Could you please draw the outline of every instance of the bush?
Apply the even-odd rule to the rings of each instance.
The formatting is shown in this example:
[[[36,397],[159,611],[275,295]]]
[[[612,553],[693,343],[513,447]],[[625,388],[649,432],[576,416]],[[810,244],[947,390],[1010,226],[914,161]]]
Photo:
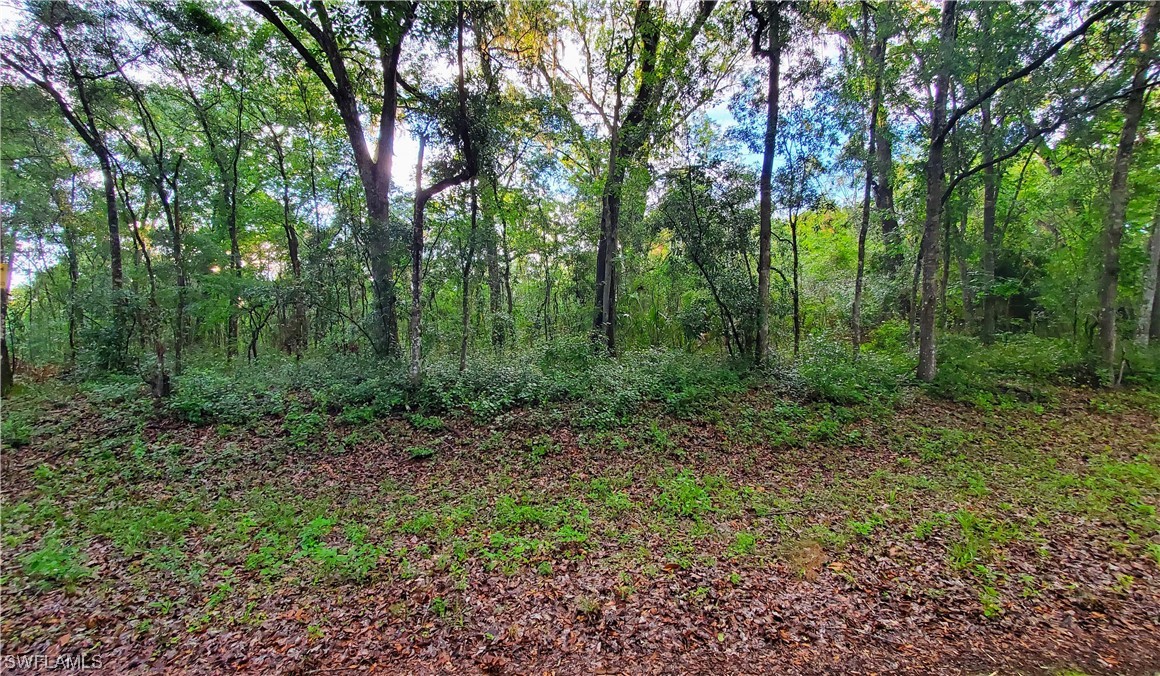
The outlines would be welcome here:
[[[671,515],[698,518],[702,513],[713,509],[710,494],[691,471],[685,469],[670,479],[660,482],[661,493],[656,496],[654,500],[657,506],[663,511]]]
[[[6,447],[13,449],[28,445],[31,441],[32,435],[32,428],[26,420],[22,417],[15,416],[10,413],[6,412],[2,423],[0,423],[0,439]]]
[[[416,387],[410,384],[404,364],[360,355],[335,355],[296,363],[268,361],[255,365],[239,365],[233,373],[205,368],[192,368],[174,380],[174,393],[166,404],[167,411],[193,423],[246,423],[264,415],[281,413],[299,406],[305,410],[338,415],[343,423],[355,424],[405,409],[420,415],[418,422],[447,411],[464,411],[485,420],[516,407],[563,401],[583,403],[581,423],[597,426],[617,425],[647,403],[658,403],[677,415],[697,412],[703,404],[746,387],[746,377],[722,358],[657,348],[626,353],[614,359],[596,354],[586,338],[574,337],[553,341],[534,352],[508,357],[477,356],[462,373],[454,359],[432,359],[425,364],[423,381]],[[118,382],[109,395],[129,399],[128,386]],[[133,385],[133,400],[141,400],[139,382]]]
[[[1124,355],[1128,365],[1125,370],[1123,379],[1125,383],[1147,386],[1153,386],[1160,385],[1160,344],[1152,344],[1148,346],[1141,346],[1134,343],[1125,346]]]
[[[808,396],[837,404],[892,403],[896,400],[904,380],[908,377],[909,365],[900,359],[892,359],[872,350],[864,350],[857,361],[853,361],[850,346],[822,337],[808,339],[803,351],[804,355],[797,364],[797,372]]]
[[[167,403],[168,410],[193,423],[202,423],[212,421],[231,423],[243,423],[267,413],[281,412],[281,397],[264,391],[259,384],[245,378],[231,377],[225,373],[203,369],[191,370],[180,376],[174,378],[173,393]]]
[[[1091,356],[1079,350],[1069,340],[1044,338],[1028,334],[1000,336],[993,345],[984,345],[974,337],[948,335],[939,343],[938,368],[935,381],[928,387],[933,394],[956,400],[988,405],[1011,393],[1034,397],[1040,397],[1042,386],[1056,384],[1098,385],[1100,381],[1099,370]]]

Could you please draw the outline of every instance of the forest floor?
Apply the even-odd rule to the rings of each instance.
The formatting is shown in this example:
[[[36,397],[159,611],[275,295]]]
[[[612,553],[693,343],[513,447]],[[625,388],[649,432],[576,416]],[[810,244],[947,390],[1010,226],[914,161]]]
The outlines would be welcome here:
[[[304,413],[236,426],[194,426],[62,386],[6,403],[5,415],[21,421],[20,446],[3,453],[2,670],[21,673],[82,659],[98,672],[407,673],[755,673],[1148,673],[1160,666],[1160,396],[1138,391],[1058,390],[1048,401],[982,409],[909,393],[897,409],[846,408],[790,401],[761,389],[678,418],[650,409],[615,429],[583,429],[569,405],[511,411],[485,423],[458,415],[376,418]]]

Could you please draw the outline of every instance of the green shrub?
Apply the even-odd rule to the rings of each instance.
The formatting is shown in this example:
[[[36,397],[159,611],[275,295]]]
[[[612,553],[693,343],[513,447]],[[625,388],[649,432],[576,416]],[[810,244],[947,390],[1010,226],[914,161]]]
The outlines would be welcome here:
[[[729,548],[729,553],[735,556],[742,556],[752,554],[756,549],[757,540],[753,534],[739,531],[735,533],[734,542]]]
[[[21,557],[21,563],[24,574],[44,589],[60,586],[70,586],[83,579],[93,577],[93,571],[82,565],[82,557],[78,547],[65,545],[60,541],[59,534],[55,531],[50,531],[42,540],[39,548]]]
[[[993,345],[984,345],[973,337],[953,335],[947,336],[940,341],[938,355],[938,369],[935,380],[928,386],[932,394],[987,407],[1005,396],[1039,398],[1042,393],[1042,386],[1054,384],[1099,385],[1100,373],[1092,357],[1064,339],[1041,338],[1030,334],[999,335]]]
[[[1124,358],[1127,363],[1124,373],[1123,381],[1127,383],[1153,387],[1160,385],[1160,344],[1154,342],[1148,346],[1142,346],[1135,343],[1131,343],[1124,346]]]
[[[655,502],[661,510],[674,516],[697,517],[702,513],[712,509],[711,497],[705,487],[698,481],[696,476],[689,470],[685,469],[670,479],[659,482],[662,490],[660,494],[656,496]]]
[[[432,432],[440,432],[444,427],[442,419],[436,416],[425,416],[419,413],[415,413],[406,415],[407,420],[415,429]]]
[[[352,406],[345,406],[339,416],[339,420],[348,425],[363,424],[371,422],[375,419],[375,411],[373,407],[369,406]]]
[[[9,413],[5,413],[3,421],[0,425],[0,440],[6,446],[10,448],[17,448],[28,445],[31,441],[32,435],[32,426],[22,417],[13,415]]]
[[[424,364],[424,377],[418,388],[410,385],[404,363],[355,355],[335,355],[302,361],[266,362],[260,365],[238,365],[233,373],[205,368],[192,368],[174,380],[174,394],[166,404],[169,411],[180,418],[197,423],[245,424],[267,414],[285,413],[287,400],[307,415],[311,411],[335,414],[344,424],[358,424],[405,409],[415,411],[407,417],[419,430],[440,431],[442,412],[465,411],[484,421],[513,408],[559,401],[582,403],[579,424],[601,427],[621,424],[650,402],[676,414],[690,414],[726,394],[742,391],[748,384],[746,372],[739,371],[722,358],[659,348],[628,352],[614,358],[594,353],[589,341],[577,336],[550,342],[536,351],[513,356],[478,356],[461,372],[456,360],[436,358]]]
[[[298,449],[305,449],[324,428],[325,421],[322,415],[314,411],[306,411],[296,406],[286,413],[283,422],[283,427],[286,432],[290,445]]]
[[[876,352],[864,350],[857,361],[853,360],[850,346],[823,337],[808,340],[803,350],[803,356],[797,364],[797,371],[808,396],[814,398],[839,404],[860,404],[874,402],[890,404],[895,400],[908,373],[907,367]]]
[[[208,370],[191,370],[174,378],[173,393],[167,403],[168,409],[184,419],[196,423],[218,422],[235,423],[245,423],[265,414],[279,412],[281,408],[278,398],[261,390],[257,383],[241,377],[231,377],[223,372]]]

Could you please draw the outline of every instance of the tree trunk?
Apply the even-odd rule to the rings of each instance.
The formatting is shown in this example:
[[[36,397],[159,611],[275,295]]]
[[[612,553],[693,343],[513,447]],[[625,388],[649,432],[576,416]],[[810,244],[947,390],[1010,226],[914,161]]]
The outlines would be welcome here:
[[[945,330],[948,321],[949,309],[947,303],[947,299],[949,283],[952,242],[951,232],[952,228],[952,219],[950,211],[944,204],[942,216],[943,228],[942,261],[939,288],[939,306],[941,310],[939,317],[939,330]]]
[[[409,377],[412,384],[417,385],[420,379],[421,367],[421,282],[425,210],[425,206],[429,197],[422,188],[423,167],[426,142],[426,136],[420,135],[416,169],[416,184],[412,226],[411,261],[411,302],[409,327],[410,357]]]
[[[886,298],[886,313],[908,318],[911,313],[913,297],[905,283],[899,284],[898,276],[904,266],[903,234],[897,218],[894,201],[894,173],[892,151],[893,140],[890,127],[888,106],[880,106],[875,129],[874,197],[875,207],[881,217],[881,232],[884,246],[883,271],[893,290]],[[880,67],[884,69],[886,52],[885,38],[880,38]]]
[[[148,303],[148,312],[142,314],[141,330],[143,335],[148,334],[152,341],[156,362],[154,372],[145,379],[150,386],[152,396],[158,401],[168,397],[170,393],[170,380],[165,361],[165,347],[160,328],[161,309],[157,297],[157,283],[151,257],[140,230],[140,222],[148,218],[148,197],[140,216],[132,208],[127,187],[122,179],[122,197],[126,222],[137,246],[141,252],[149,286]]]
[[[545,278],[544,290],[543,317],[545,341],[551,341],[551,301],[552,297],[551,276],[551,262],[549,254],[545,253],[544,260],[544,280]]]
[[[172,185],[174,198],[171,208],[172,216],[170,227],[173,242],[172,253],[176,269],[176,280],[177,290],[174,344],[174,366],[175,374],[181,375],[183,368],[183,352],[188,330],[186,317],[187,287],[187,274],[183,250],[183,230],[181,218],[181,211],[176,171]]]
[[[876,139],[875,148],[876,152],[874,193],[876,210],[881,214],[881,225],[884,248],[884,270],[890,279],[896,276],[903,266],[902,233],[895,213],[893,183],[892,141],[887,111],[885,107],[881,107],[875,133]],[[896,309],[904,315],[909,311],[909,302]],[[905,293],[898,296],[905,299]]]
[[[1160,283],[1157,283],[1155,292],[1151,308],[1151,317],[1149,333],[1150,340],[1160,340]]]
[[[921,262],[922,294],[919,316],[919,354],[917,378],[928,382],[933,380],[937,371],[935,345],[939,230],[944,184],[943,166],[944,162],[945,136],[943,129],[946,122],[951,59],[955,36],[956,0],[945,0],[942,7],[940,33],[940,61],[934,84],[935,89],[931,123],[931,142],[925,169],[926,181],[926,209],[922,242],[920,249]]]
[[[797,215],[791,215],[789,221],[791,232],[792,278],[793,327],[794,353],[795,357],[799,354],[802,325],[802,320],[800,308],[800,290],[799,257],[797,230]]]
[[[368,233],[367,242],[375,304],[375,313],[377,320],[377,328],[380,335],[378,344],[374,346],[377,352],[384,356],[392,356],[400,354],[396,309],[396,291],[394,281],[394,264],[391,257],[389,243],[389,203],[386,198],[367,191]]]
[[[1145,270],[1142,299],[1143,299],[1139,315],[1136,337],[1136,341],[1141,345],[1148,346],[1153,328],[1152,324],[1158,285],[1156,280],[1160,274],[1160,201],[1158,201],[1153,217],[1149,242],[1149,262]]]
[[[503,289],[499,261],[498,238],[495,225],[495,215],[501,207],[497,200],[490,209],[486,208],[486,201],[483,211],[483,232],[487,271],[488,295],[488,308],[492,323],[491,336],[493,347],[499,350],[503,348],[507,332],[507,321],[501,317],[501,308]],[[496,178],[487,174],[483,179],[484,184],[490,183],[493,187],[492,194],[499,195],[494,188]]]
[[[75,365],[77,349],[77,335],[83,319],[83,314],[78,297],[79,275],[79,258],[77,248],[75,223],[71,199],[65,196],[63,191],[53,190],[60,217],[60,223],[62,230],[62,239],[68,271],[69,285],[67,299],[68,331],[68,353],[66,359],[69,366]]]
[[[868,134],[866,154],[864,163],[865,175],[863,201],[857,248],[857,266],[852,314],[852,343],[854,359],[858,357],[862,340],[862,329],[861,314],[865,261],[865,248],[870,218],[870,204],[873,182],[876,151],[876,136],[880,103],[882,91],[882,79],[884,67],[885,38],[877,38],[870,52],[871,62],[875,68],[867,130]],[[868,23],[869,19],[864,7],[863,21]]]
[[[636,22],[639,27],[640,48],[637,54],[639,65],[639,83],[635,98],[620,124],[620,86],[625,70],[616,75],[616,100],[611,128],[610,159],[602,193],[601,240],[598,245],[594,323],[594,337],[602,341],[610,354],[615,352],[616,304],[619,218],[624,178],[630,163],[647,159],[647,144],[656,126],[655,114],[665,91],[664,85],[668,72],[657,72],[658,52],[662,31],[659,18],[654,15],[648,0],[640,0],[636,7]],[[682,51],[700,31],[713,7],[712,1],[700,4],[698,14],[693,24],[681,39],[682,46],[669,45]],[[677,52],[668,52],[666,56],[672,56]]]
[[[598,334],[602,339],[609,355],[615,352],[617,270],[618,234],[621,193],[625,171],[622,164],[618,165],[614,156],[609,178],[606,182],[602,203],[602,237],[598,245],[598,257],[600,261],[597,278],[598,310],[596,318],[598,323]]]
[[[969,332],[975,319],[975,298],[971,287],[967,259],[966,241],[968,220],[968,213],[965,204],[960,211],[960,224],[956,236],[956,257],[960,279],[963,308],[964,325]]]
[[[13,236],[12,244],[4,254],[3,264],[0,268],[0,397],[7,397],[11,391],[14,383],[14,367],[7,339],[8,333],[7,319],[12,268],[14,257],[16,240]]]
[[[470,230],[467,250],[462,271],[461,339],[459,361],[459,369],[462,373],[466,368],[469,326],[470,276],[472,264],[475,254],[475,242],[477,230],[478,206],[477,183],[472,181],[470,192]]]
[[[991,107],[989,99],[981,105],[982,123],[982,160],[986,166],[983,172],[984,197],[982,218],[983,240],[982,260],[983,276],[983,316],[981,336],[984,345],[993,342],[997,318],[997,300],[994,294],[995,274],[995,234],[997,202],[1000,177],[997,166],[991,163],[994,157],[994,134],[991,116]]]
[[[382,72],[377,158],[372,159],[364,131],[354,83],[351,79],[329,19],[318,25],[300,12],[287,12],[295,24],[313,36],[325,54],[330,73],[323,67],[314,54],[280,18],[274,7],[267,3],[246,1],[247,5],[281,32],[306,64],[327,87],[340,116],[354,156],[368,211],[367,246],[375,300],[376,323],[380,336],[373,346],[379,355],[396,356],[400,354],[395,306],[394,270],[390,247],[389,207],[394,135],[398,105],[397,71],[404,40],[413,25],[418,3],[411,3],[398,24],[384,20],[380,3],[369,3],[365,6],[374,27],[373,36],[379,51]],[[313,181],[313,147],[311,147],[312,175]]]
[[[274,147],[279,173],[282,183],[282,198],[283,228],[286,235],[288,255],[294,285],[291,293],[293,310],[288,322],[289,328],[286,345],[297,358],[301,358],[304,347],[307,328],[307,323],[305,302],[302,296],[301,277],[302,272],[299,249],[299,237],[291,217],[290,184],[281,137],[274,136]]]
[[[1119,250],[1123,232],[1126,208],[1128,200],[1127,181],[1138,127],[1144,108],[1148,70],[1152,60],[1152,49],[1160,19],[1160,2],[1151,2],[1142,27],[1138,50],[1135,56],[1135,70],[1130,91],[1124,109],[1124,123],[1115,159],[1110,186],[1108,208],[1105,220],[1103,244],[1103,271],[1100,282],[1100,347],[1103,358],[1115,381],[1116,363],[1116,299],[1120,265]]]
[[[240,304],[241,300],[240,294],[241,280],[242,275],[240,250],[238,237],[236,197],[236,184],[226,188],[227,194],[227,226],[230,242],[230,266],[234,279],[235,286],[231,295],[231,305],[228,320],[227,343],[227,361],[237,355]]]
[[[760,181],[759,226],[758,293],[759,297],[758,362],[764,361],[769,353],[770,293],[772,213],[772,175],[779,110],[781,44],[780,39],[780,3],[767,3],[769,14],[766,24],[768,45],[766,53],[769,63],[769,73],[767,85],[767,110]],[[794,288],[795,354],[798,342],[798,325],[796,271],[796,250],[795,246],[795,284]],[[756,36],[755,43],[760,43],[760,36]]]
[[[112,287],[115,291],[120,291],[123,285],[122,263],[119,218],[117,206],[117,198],[113,170],[111,161],[107,149],[100,149],[97,153],[103,178],[107,225],[110,238],[110,268]]]

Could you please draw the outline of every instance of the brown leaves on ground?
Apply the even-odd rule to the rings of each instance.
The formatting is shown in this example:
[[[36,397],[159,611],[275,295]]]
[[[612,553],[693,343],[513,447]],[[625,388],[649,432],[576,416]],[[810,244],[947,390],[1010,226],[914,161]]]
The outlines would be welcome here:
[[[439,432],[422,432],[400,420],[379,421],[363,428],[344,454],[279,451],[278,420],[227,431],[154,420],[140,432],[150,450],[181,447],[180,455],[151,458],[168,473],[129,475],[123,488],[134,504],[167,506],[195,494],[205,518],[179,528],[180,571],[157,565],[160,540],[144,540],[133,555],[114,536],[94,531],[63,533],[66,542],[78,542],[92,576],[46,590],[26,576],[27,561],[58,517],[36,511],[58,509],[76,524],[88,524],[100,497],[70,483],[72,493],[46,494],[46,478],[81,470],[78,458],[135,425],[79,400],[52,414],[30,447],[4,453],[3,651],[6,656],[99,657],[98,673],[855,673],[1037,673],[1071,667],[1099,673],[1147,673],[1160,667],[1160,569],[1150,553],[1160,549],[1154,524],[1160,486],[1152,481],[1158,427],[1155,412],[1127,398],[1111,413],[1089,405],[1091,393],[1069,392],[1045,413],[1024,409],[992,413],[921,398],[894,416],[863,416],[834,433],[802,431],[795,440],[773,443],[757,429],[778,422],[773,396],[756,392],[701,419],[678,420],[651,413],[634,428],[603,433],[558,425],[559,417],[536,410],[515,412],[487,425],[449,416]],[[318,499],[336,525],[317,534],[319,552],[352,557],[354,538],[344,519],[360,515],[365,541],[383,545],[365,580],[347,581],[318,576],[301,536],[294,536],[281,573],[265,573],[255,565],[268,523],[247,529],[240,505],[257,490],[280,497],[291,520]],[[665,513],[656,497],[664,489],[691,505],[693,517]],[[414,463],[404,449],[418,445],[439,446],[435,460]],[[476,495],[480,508],[456,522],[447,508]],[[495,559],[523,546],[531,553],[514,562]],[[326,432],[337,438],[352,431],[331,419]],[[109,449],[110,456],[128,464],[128,444]],[[502,496],[515,496],[503,504],[516,521],[497,518]],[[222,462],[225,447],[240,452],[240,461]],[[699,482],[672,483],[682,469]],[[0,669],[21,671],[10,659]]]

